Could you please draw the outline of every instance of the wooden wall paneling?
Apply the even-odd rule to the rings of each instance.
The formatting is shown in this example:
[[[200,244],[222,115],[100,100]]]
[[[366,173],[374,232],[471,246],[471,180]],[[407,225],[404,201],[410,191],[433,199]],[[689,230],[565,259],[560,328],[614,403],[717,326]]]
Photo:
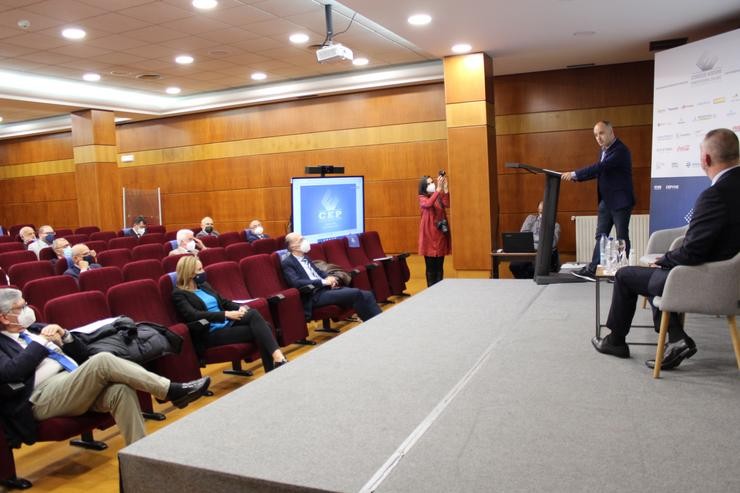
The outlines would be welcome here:
[[[118,135],[120,152],[128,152],[243,139],[296,134],[407,123],[444,120],[443,84],[436,83],[417,86],[370,91],[359,93],[249,107],[201,114],[186,115],[172,118],[127,124],[119,126]]]
[[[510,173],[516,171],[505,168],[505,162],[518,162],[560,171],[569,171],[595,162],[599,154],[599,149],[593,137],[593,132],[591,128],[582,130],[506,135],[497,135],[498,173]],[[651,167],[652,137],[652,126],[647,126],[615,128],[615,133],[628,147],[632,155],[633,167]]]
[[[388,253],[398,253],[406,251],[414,254],[418,253],[418,237],[419,231],[420,215],[418,214],[408,217],[386,217],[366,218],[365,228],[369,231],[375,230],[379,232],[384,249]]]
[[[600,66],[580,69],[570,69],[502,76],[495,78],[496,115],[502,115],[583,108],[588,108],[637,104],[652,102],[654,70],[652,61]]]
[[[4,140],[0,141],[0,165],[53,161],[72,158],[71,132],[60,133],[9,140]]]
[[[35,203],[58,200],[73,200],[77,197],[74,183],[74,173],[64,173],[62,174],[32,176],[7,180],[0,180],[0,201],[3,205],[13,203]]]
[[[0,215],[0,224],[7,227],[13,224],[28,222],[38,226],[48,224],[56,228],[73,228],[78,227],[77,210],[77,204],[76,200],[70,200],[51,200],[27,203],[18,203],[2,204]]]

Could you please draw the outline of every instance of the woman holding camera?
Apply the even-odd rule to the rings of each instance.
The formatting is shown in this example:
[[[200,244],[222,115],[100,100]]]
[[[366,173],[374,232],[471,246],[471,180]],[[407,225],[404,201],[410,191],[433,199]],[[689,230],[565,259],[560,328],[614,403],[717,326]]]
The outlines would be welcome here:
[[[425,256],[427,286],[431,286],[443,279],[443,270],[444,256],[451,254],[451,244],[449,226],[446,214],[446,210],[449,206],[448,182],[444,171],[440,171],[436,184],[432,177],[423,176],[419,183],[418,199],[421,211],[421,217],[419,231],[419,254]]]

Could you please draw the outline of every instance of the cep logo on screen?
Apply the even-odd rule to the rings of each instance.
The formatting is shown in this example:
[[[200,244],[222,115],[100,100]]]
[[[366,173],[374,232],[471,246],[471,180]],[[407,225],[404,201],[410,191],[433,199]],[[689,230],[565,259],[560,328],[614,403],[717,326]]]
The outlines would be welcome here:
[[[320,221],[334,220],[342,218],[343,214],[343,209],[337,208],[340,198],[332,193],[329,189],[324,194],[321,200],[321,204],[323,209],[318,212],[318,217]]]

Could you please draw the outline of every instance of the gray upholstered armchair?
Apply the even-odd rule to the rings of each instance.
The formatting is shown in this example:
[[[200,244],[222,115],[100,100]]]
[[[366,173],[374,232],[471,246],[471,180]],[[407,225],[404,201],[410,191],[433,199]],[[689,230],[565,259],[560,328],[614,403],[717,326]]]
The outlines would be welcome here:
[[[640,259],[640,264],[646,266],[650,264],[656,255],[665,253],[678,246],[685,236],[688,226],[673,228],[654,231],[650,236],[643,256]]]
[[[694,266],[677,266],[670,271],[661,297],[654,298],[653,304],[662,311],[662,316],[653,377],[659,378],[665,347],[665,342],[670,312],[687,313],[696,313],[727,316],[730,333],[738,367],[740,369],[740,338],[735,317],[740,311],[740,252],[731,259]]]

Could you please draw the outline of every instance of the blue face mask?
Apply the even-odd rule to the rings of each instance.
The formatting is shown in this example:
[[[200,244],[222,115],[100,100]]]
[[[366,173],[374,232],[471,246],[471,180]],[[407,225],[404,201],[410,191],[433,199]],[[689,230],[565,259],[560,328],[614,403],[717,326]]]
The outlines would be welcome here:
[[[202,272],[195,275],[194,278],[195,283],[199,286],[203,284],[207,281],[207,274],[206,272]]]
[[[63,249],[63,256],[69,258],[73,257],[72,256],[72,247],[70,246],[68,246]]]
[[[87,264],[91,264],[95,263],[95,258],[91,255],[87,255],[83,257],[84,262],[85,261],[89,263]]]
[[[46,236],[44,241],[48,244],[52,244],[55,238],[55,234],[53,233],[48,233]]]

